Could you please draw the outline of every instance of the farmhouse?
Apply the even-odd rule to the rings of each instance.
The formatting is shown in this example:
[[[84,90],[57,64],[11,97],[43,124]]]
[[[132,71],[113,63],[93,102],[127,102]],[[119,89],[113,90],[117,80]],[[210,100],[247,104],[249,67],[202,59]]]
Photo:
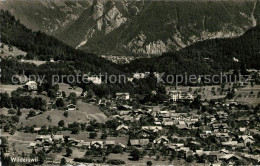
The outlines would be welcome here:
[[[116,93],[116,100],[129,100],[130,98],[130,94],[128,93]]]
[[[130,145],[133,146],[145,146],[149,144],[149,139],[130,139]]]
[[[91,143],[91,147],[96,148],[96,149],[99,148],[103,148],[103,141],[92,141]]]
[[[144,72],[146,73],[135,73],[133,74],[133,78],[138,79],[142,79],[146,77],[151,73],[147,72]]]
[[[56,98],[59,98],[63,99],[62,91],[58,90],[56,93]]]
[[[142,129],[145,130],[152,130],[153,132],[157,132],[162,130],[162,126],[142,126]]]
[[[69,111],[73,111],[76,110],[76,106],[73,104],[69,104],[67,107],[68,112]]]
[[[37,90],[37,83],[34,81],[28,81],[25,85],[25,87],[29,90]]]
[[[102,83],[102,82],[101,78],[93,76],[91,77],[89,77],[86,79],[94,84],[98,85]]]
[[[170,100],[171,100],[175,102],[178,101],[193,100],[194,98],[190,93],[178,91],[171,91],[169,92]]]
[[[64,139],[63,135],[54,135],[53,138],[54,141],[64,141]]]
[[[45,141],[52,141],[51,135],[41,135],[36,137],[36,142],[37,140],[42,142]]]
[[[123,124],[119,126],[116,128],[116,132],[117,131],[121,133],[127,133],[127,132],[129,129],[129,127]]]

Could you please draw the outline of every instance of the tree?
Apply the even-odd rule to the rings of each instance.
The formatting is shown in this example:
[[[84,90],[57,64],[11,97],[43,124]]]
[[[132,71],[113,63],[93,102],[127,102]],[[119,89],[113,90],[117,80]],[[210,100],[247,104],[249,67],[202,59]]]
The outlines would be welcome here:
[[[71,100],[71,103],[76,105],[77,101],[77,97],[75,92],[71,92],[68,97],[69,100]]]
[[[188,156],[186,159],[186,160],[188,163],[192,163],[194,161],[194,157],[192,156]]]
[[[52,120],[50,115],[48,115],[47,118],[47,119],[50,123]]]
[[[177,153],[174,149],[171,153],[170,158],[171,161],[175,159],[177,155]]]
[[[147,161],[146,165],[148,166],[152,166],[152,161]]]
[[[130,153],[131,157],[132,155],[133,160],[138,161],[140,159],[141,155],[141,153],[138,149],[134,148]]]
[[[71,131],[73,131],[70,133],[74,134],[78,134],[80,130],[80,127],[75,127],[77,126],[73,127]]]
[[[63,99],[59,98],[56,100],[56,106],[59,107],[63,107],[64,105]]]
[[[56,97],[56,91],[53,89],[49,89],[47,95],[49,96],[47,97],[54,98]]]
[[[1,93],[0,96],[0,108],[7,107],[5,108],[10,108],[11,106],[11,100],[8,93],[4,92],[6,93]]]
[[[21,116],[22,115],[22,111],[21,113],[20,108],[18,108],[17,112],[17,116]]]
[[[31,52],[28,52],[26,55],[26,59],[34,59],[35,55]]]
[[[64,158],[62,158],[60,162],[60,166],[64,166],[66,163],[66,159]]]
[[[16,114],[16,110],[14,109],[9,109],[8,112],[8,114]]]
[[[101,136],[101,139],[106,139],[107,138],[107,134],[105,133],[104,132]]]
[[[72,151],[73,150],[68,147],[66,150],[66,156],[71,156],[72,152]]]
[[[30,110],[29,115],[28,113],[28,118],[31,117],[36,116],[36,112],[34,110]]]
[[[122,153],[123,152],[123,148],[119,145],[115,145],[113,149],[113,153]]]
[[[70,116],[69,115],[68,111],[66,111],[62,114],[66,117]]]
[[[64,120],[60,120],[58,123],[59,128],[60,127],[64,127],[65,123],[64,124]]]
[[[39,164],[43,164],[43,163],[46,158],[44,150],[45,151],[44,149],[40,151],[37,153],[38,160],[39,158]]]
[[[93,139],[97,137],[97,133],[95,132],[91,132],[89,135],[90,138]]]

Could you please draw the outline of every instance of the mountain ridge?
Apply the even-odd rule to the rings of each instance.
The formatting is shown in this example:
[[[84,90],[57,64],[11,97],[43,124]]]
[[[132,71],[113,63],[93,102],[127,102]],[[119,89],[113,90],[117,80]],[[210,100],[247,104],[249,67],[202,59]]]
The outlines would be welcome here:
[[[60,1],[46,3],[56,7],[53,12],[61,13],[56,17],[50,20],[63,20],[63,23],[68,22],[66,26],[60,27],[58,22],[46,21],[46,25],[50,24],[54,26],[58,26],[58,30],[50,32],[48,27],[44,28],[45,32],[74,47],[82,50],[100,55],[160,55],[165,52],[179,50],[195,42],[213,38],[234,37],[241,35],[250,28],[256,25],[260,16],[260,5],[258,1],[214,2],[160,2],[154,1],[150,2],[146,1],[135,2],[131,1],[97,0],[89,0],[81,4],[82,7],[76,7],[80,1],[71,2],[71,3],[64,1],[65,7],[60,7],[57,5]],[[19,8],[21,12],[12,13],[18,18],[29,17],[33,17],[24,12],[28,8],[36,9],[36,6],[24,1],[23,6]],[[19,3],[11,3],[11,6],[7,0],[1,7],[11,11],[18,8]],[[37,17],[39,29],[41,20],[48,18],[44,12],[42,19]],[[66,18],[75,15],[74,19],[59,19],[59,15]],[[51,10],[50,7],[41,5],[40,10],[46,9]],[[31,24],[20,19],[22,23],[27,26]],[[68,8],[71,12],[63,12]],[[37,24],[33,21],[32,25]]]

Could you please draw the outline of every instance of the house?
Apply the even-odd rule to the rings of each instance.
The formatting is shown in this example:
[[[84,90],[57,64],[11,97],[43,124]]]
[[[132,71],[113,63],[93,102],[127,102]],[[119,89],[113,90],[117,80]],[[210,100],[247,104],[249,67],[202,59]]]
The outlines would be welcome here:
[[[126,148],[126,145],[122,144],[123,143],[119,143],[117,144],[123,148]]]
[[[149,137],[151,134],[151,132],[149,130],[143,129],[139,132],[139,135],[145,138]]]
[[[212,133],[211,128],[208,126],[205,126],[201,127],[201,128],[204,134],[209,135],[213,134]]]
[[[145,130],[152,130],[153,132],[157,132],[162,130],[163,129],[162,126],[142,126],[142,129]]]
[[[190,94],[191,93],[178,91],[174,90],[176,91],[171,91],[169,92],[170,100],[175,102],[179,101],[192,100],[195,98]]]
[[[80,141],[75,138],[68,138],[68,142],[75,146],[76,145],[80,142]]]
[[[255,142],[253,137],[249,135],[242,135],[238,137],[241,138],[243,141],[245,146],[246,145],[249,143],[249,144],[253,144]]]
[[[130,139],[130,145],[133,146],[145,146],[149,144],[149,139]]]
[[[63,135],[54,135],[53,138],[54,141],[62,141],[63,143],[64,139]]]
[[[89,149],[91,144],[90,142],[86,142],[83,141],[79,142],[76,146],[76,147],[85,149]]]
[[[37,83],[34,81],[29,81],[24,85],[26,86],[28,90],[37,90]]]
[[[146,72],[144,73],[135,73],[133,74],[133,78],[138,79],[142,79],[146,77],[150,74],[150,72]]]
[[[51,135],[39,135],[41,136],[36,136],[36,139],[34,140],[38,141],[42,141],[40,142],[47,141],[52,141]]]
[[[93,77],[88,77],[87,79],[88,81],[94,83],[92,84],[100,85],[102,82],[101,78],[100,78],[96,76],[91,76]]]
[[[233,61],[235,62],[239,62],[239,60],[237,58],[233,57]]]
[[[168,146],[169,149],[173,149],[176,150],[181,148],[185,146],[184,145],[183,143],[174,143],[176,144],[165,145]]]
[[[174,125],[174,121],[163,121],[162,125],[163,124],[165,126],[170,126]],[[157,123],[160,125],[161,122]],[[155,124],[156,124],[156,123],[155,122]]]
[[[34,132],[38,132],[41,131],[41,127],[34,127],[33,130]]]
[[[117,131],[121,133],[125,133],[123,134],[127,133],[128,129],[129,131],[129,127],[123,124],[121,125],[120,125],[116,128],[116,132]]]
[[[130,100],[130,94],[128,93],[116,93],[116,100]]]
[[[30,149],[36,148],[36,145],[38,144],[34,143],[30,143],[28,147],[27,145],[27,148],[32,148]]]
[[[215,132],[214,134],[216,138],[217,138],[222,141],[226,142],[230,140],[231,138],[228,133],[220,132]]]
[[[186,123],[184,122],[186,121],[179,121],[179,124],[175,126],[178,128],[181,129],[188,129],[188,127]]]
[[[115,141],[105,141],[102,143],[106,146],[114,146],[115,145]]]
[[[130,145],[133,146],[140,146],[140,144],[139,139],[130,139]]]
[[[222,155],[218,158],[221,160],[223,160],[227,162],[228,163],[231,161],[241,160],[242,158],[236,155],[232,154],[225,154],[227,155]]]
[[[232,147],[237,146],[238,142],[236,141],[229,141],[225,142],[221,142],[222,146],[228,146]]]
[[[132,106],[126,105],[121,105],[116,108],[119,110],[132,110]]]
[[[241,127],[238,129],[240,133],[245,134],[250,134],[249,130],[245,127]]]
[[[169,139],[165,136],[162,136],[158,138],[153,141],[154,144],[162,144],[160,143],[165,144],[169,143]]]
[[[58,90],[56,93],[56,98],[59,98],[63,99],[62,91]]]
[[[94,148],[98,149],[99,148],[103,148],[103,141],[92,141],[91,143],[91,147]]]
[[[87,97],[88,93],[87,91],[84,91],[82,94],[83,97]]]
[[[69,111],[73,111],[76,110],[76,106],[73,104],[69,104],[67,107],[68,112]]]
[[[53,62],[51,63],[55,62],[53,58],[50,58],[50,62]]]

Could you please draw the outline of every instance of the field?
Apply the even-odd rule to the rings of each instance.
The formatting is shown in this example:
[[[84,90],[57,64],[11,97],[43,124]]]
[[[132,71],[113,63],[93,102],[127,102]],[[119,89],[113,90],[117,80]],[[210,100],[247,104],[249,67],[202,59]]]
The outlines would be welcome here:
[[[1,84],[0,86],[1,92],[6,92],[10,95],[12,91],[16,90],[18,87],[22,87],[22,85],[5,85]]]
[[[13,56],[15,57],[20,55],[25,56],[27,53],[21,50],[16,47],[12,46],[10,50],[8,47],[9,46],[4,44],[4,47],[0,49],[0,53],[1,51],[0,56],[3,57],[9,56]],[[3,44],[1,43],[0,43],[1,46]],[[3,49],[3,53],[1,52]]]
[[[77,96],[80,96],[82,93],[82,88],[77,87],[71,88],[69,84],[61,83],[57,84],[59,85],[59,90],[64,91],[66,94],[67,97],[71,92],[75,92]]]
[[[105,114],[100,111],[99,108],[93,105],[85,103],[79,101],[77,105],[78,109],[74,111],[69,111],[69,115],[67,118],[63,115],[64,111],[60,110],[55,110],[47,111],[42,114],[37,115],[37,116],[26,119],[28,112],[29,114],[30,109],[21,109],[22,115],[20,118],[19,126],[23,125],[24,126],[31,126],[35,125],[39,127],[40,127],[44,125],[48,126],[50,125],[57,126],[60,120],[64,120],[65,124],[66,125],[70,123],[76,122],[85,123],[92,119],[96,119],[99,122],[105,122],[107,118]],[[46,117],[50,116],[51,120],[48,121]]]
[[[221,87],[219,86],[203,86],[201,87],[197,86],[193,87],[185,86],[179,86],[177,87],[177,91],[179,91],[188,92],[193,95],[196,90],[200,96],[201,94],[201,99],[203,100],[207,99],[208,100],[212,99],[216,99],[225,97],[226,96],[219,93],[221,92],[217,89]],[[172,87],[167,87],[167,91],[170,91],[175,89]],[[215,89],[215,93],[212,93],[212,88]],[[191,91],[189,91],[190,89],[191,87]]]
[[[20,132],[16,131],[14,135],[11,135],[7,133],[1,133],[3,137],[8,138],[8,142],[9,148],[12,152],[14,148],[17,153],[18,154],[22,154],[23,151],[26,155],[26,153],[28,154],[32,152],[32,149],[28,149],[27,147],[30,143],[34,142],[35,139],[37,134],[27,133]]]
[[[259,99],[258,94],[260,91],[260,85],[254,85],[252,88],[251,85],[249,85],[243,88],[239,88],[235,90],[235,96],[234,101],[235,101],[240,104],[246,104],[250,106],[255,106],[259,104],[260,104],[260,97]],[[194,91],[197,91],[200,96],[201,94],[201,99],[203,100],[207,99],[208,100],[213,99],[224,98],[226,95],[223,94],[221,95],[219,90],[220,86],[210,86],[194,87],[182,86],[178,86],[177,89],[179,91],[188,92],[192,94],[194,94]],[[172,87],[167,87],[167,91],[170,91],[175,89]],[[233,87],[227,84],[225,87],[226,90],[228,88],[231,87],[229,88]],[[213,93],[212,92],[212,88],[215,88],[215,94]],[[189,91],[190,89],[191,87],[191,91]]]
[[[236,94],[235,101],[242,104],[247,104],[251,106],[255,106],[259,104],[260,104],[260,97],[259,99],[258,94],[260,91],[260,85],[254,85],[252,88],[249,84],[248,86],[244,88],[238,89],[238,91],[236,91]]]

